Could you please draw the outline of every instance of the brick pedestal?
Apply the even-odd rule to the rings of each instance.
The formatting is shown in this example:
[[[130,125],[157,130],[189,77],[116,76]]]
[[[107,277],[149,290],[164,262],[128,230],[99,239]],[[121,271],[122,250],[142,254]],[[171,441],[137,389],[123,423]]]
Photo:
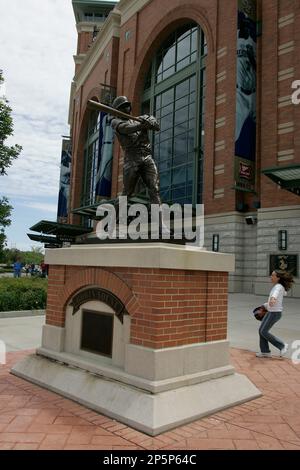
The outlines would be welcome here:
[[[37,351],[38,356],[32,356],[14,368],[14,373],[75,399],[152,435],[224,408],[259,396],[259,391],[244,377],[237,375],[229,362],[229,345],[227,339],[227,290],[228,273],[234,269],[234,260],[231,255],[211,253],[195,248],[160,244],[138,245],[124,245],[116,245],[71,247],[47,252],[46,261],[50,266],[46,324],[43,331],[42,347]],[[82,314],[83,308],[114,315],[112,356],[109,358],[82,350],[80,345]],[[112,307],[94,298],[86,298],[75,315],[72,302],[78,293],[90,292],[94,289],[112,294],[122,306],[122,322]],[[76,371],[58,363],[63,363],[78,367]],[[87,371],[93,373],[93,381]]]
[[[51,265],[49,272],[48,298],[46,324],[65,327],[65,309],[68,301],[77,290],[92,285],[97,285],[109,290],[117,295],[124,303],[131,318],[131,334],[130,343],[156,349],[179,346],[203,342],[227,339],[227,302],[228,290],[227,286],[228,274],[224,272],[192,271],[173,269],[133,268],[97,268],[78,266],[65,266]]]

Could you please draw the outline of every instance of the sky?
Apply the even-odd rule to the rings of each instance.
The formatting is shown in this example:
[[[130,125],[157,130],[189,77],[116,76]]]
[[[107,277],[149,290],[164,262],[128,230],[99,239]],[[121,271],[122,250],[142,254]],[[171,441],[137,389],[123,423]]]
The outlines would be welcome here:
[[[21,154],[8,171],[8,176],[0,176],[0,197],[6,195],[14,209],[12,215],[12,224],[6,231],[8,246],[24,250],[30,249],[33,245],[42,246],[31,241],[26,234],[31,226],[41,220],[56,220],[62,135],[69,135],[68,115],[70,88],[75,68],[73,56],[76,52],[77,42],[77,33],[71,0],[0,0],[0,64],[5,80],[5,94],[13,111],[12,115],[14,122],[14,135],[5,142],[10,145],[19,144],[24,148]]]

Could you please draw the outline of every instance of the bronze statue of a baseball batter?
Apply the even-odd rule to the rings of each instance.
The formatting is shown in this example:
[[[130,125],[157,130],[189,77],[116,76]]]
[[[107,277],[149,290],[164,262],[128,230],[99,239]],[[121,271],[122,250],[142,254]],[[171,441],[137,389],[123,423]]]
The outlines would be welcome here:
[[[148,130],[159,131],[160,127],[155,117],[145,115],[138,117],[139,121],[130,119],[125,119],[117,117],[112,117],[111,124],[116,133],[116,135],[124,153],[123,182],[123,196],[130,196],[134,193],[136,185],[140,177],[148,190],[151,204],[157,204],[161,205],[161,201],[159,193],[159,177],[158,170],[152,155],[151,146],[148,135]],[[131,104],[125,96],[119,96],[113,102],[112,107],[129,115],[131,112]]]

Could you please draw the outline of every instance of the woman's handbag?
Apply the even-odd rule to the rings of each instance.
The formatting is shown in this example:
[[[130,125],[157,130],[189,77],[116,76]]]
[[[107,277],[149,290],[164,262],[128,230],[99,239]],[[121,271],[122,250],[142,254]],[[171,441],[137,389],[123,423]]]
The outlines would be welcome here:
[[[268,310],[263,306],[265,305],[261,305],[253,310],[254,317],[259,321],[262,321],[264,317],[268,312]]]

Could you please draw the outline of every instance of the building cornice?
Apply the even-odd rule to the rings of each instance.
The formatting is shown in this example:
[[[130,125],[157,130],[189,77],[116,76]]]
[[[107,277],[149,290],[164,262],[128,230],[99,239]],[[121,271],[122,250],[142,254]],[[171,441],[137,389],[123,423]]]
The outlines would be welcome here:
[[[127,22],[132,16],[146,6],[146,4],[150,3],[152,0],[120,0],[117,7],[118,9],[121,13],[121,26]]]
[[[76,65],[81,65],[84,60],[86,56],[86,54],[80,53],[82,54],[74,55],[73,58]]]
[[[300,209],[300,205],[293,205],[289,206],[284,206],[276,207],[262,208],[258,210],[258,213],[271,212],[287,211],[292,210],[292,211],[295,210],[299,211]]]
[[[260,209],[258,211],[258,221],[271,220],[277,219],[278,220],[292,219],[296,220],[300,218],[300,205],[295,205],[297,206],[289,206],[275,207]]]
[[[121,13],[115,8],[110,14],[96,38],[96,39],[87,53],[83,61],[79,70],[75,76],[74,80],[76,84],[76,90],[78,90],[83,84],[97,63],[101,54],[105,49],[109,43],[112,37],[120,38],[120,31]]]
[[[73,122],[72,121],[73,117],[74,103],[74,99],[76,88],[74,81],[72,81],[70,91],[69,108],[68,120],[68,124],[71,126],[73,126]]]
[[[94,22],[81,22],[76,24],[77,31],[78,33],[87,32],[93,32],[96,25],[98,27],[103,25],[103,22],[98,22],[100,23]]]

